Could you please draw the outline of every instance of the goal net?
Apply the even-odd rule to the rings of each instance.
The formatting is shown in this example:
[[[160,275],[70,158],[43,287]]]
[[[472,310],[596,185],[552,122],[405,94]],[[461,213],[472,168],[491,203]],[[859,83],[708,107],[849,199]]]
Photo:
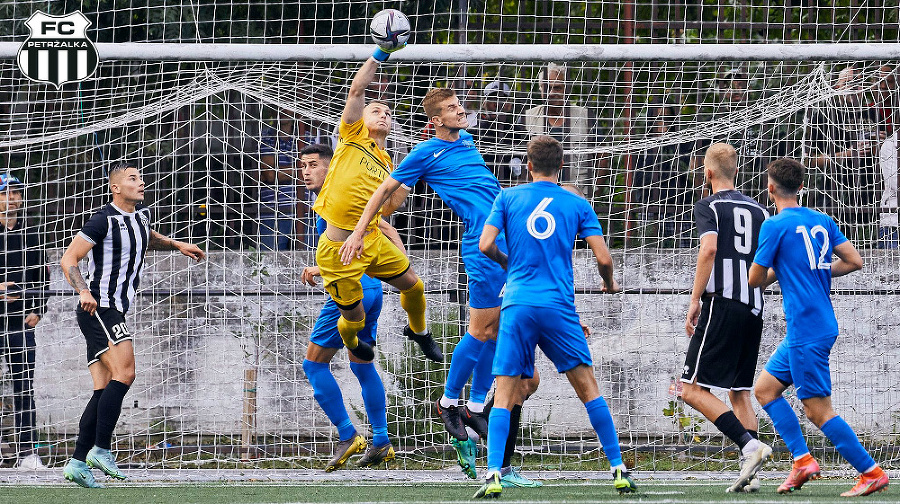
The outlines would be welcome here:
[[[334,145],[336,127],[358,59],[272,62],[264,50],[239,61],[183,59],[102,61],[94,77],[58,89],[26,80],[10,57],[0,64],[1,170],[24,181],[28,232],[40,235],[51,271],[47,313],[37,328],[36,394],[39,454],[58,467],[71,455],[80,416],[92,387],[73,310],[76,300],[57,265],[63,250],[90,215],[110,199],[104,170],[117,161],[135,161],[142,170],[156,231],[203,246],[210,257],[197,265],[174,253],[150,252],[128,326],[134,334],[138,376],[127,397],[113,445],[125,466],[157,468],[322,468],[338,436],[317,404],[301,366],[313,324],[326,296],[322,289],[301,285],[299,271],[313,263],[316,240],[312,201],[298,169],[298,149],[313,142]],[[680,399],[678,382],[687,346],[684,321],[698,243],[692,220],[693,203],[705,195],[702,155],[713,142],[731,142],[739,156],[738,189],[767,204],[765,165],[782,155],[802,159],[809,169],[802,202],[831,214],[867,260],[863,271],[835,283],[834,303],[842,330],[832,358],[835,406],[883,466],[896,465],[897,418],[900,413],[900,353],[890,340],[900,332],[890,307],[897,302],[896,130],[898,115],[897,61],[812,59],[762,61],[660,58],[629,62],[593,57],[563,63],[554,55],[589,40],[543,20],[559,15],[553,7],[524,28],[525,15],[499,13],[494,29],[472,30],[470,42],[562,42],[540,58],[492,57],[491,45],[469,45],[467,59],[403,58],[384,64],[366,96],[392,104],[395,122],[387,146],[396,163],[431,131],[419,103],[431,86],[454,87],[467,109],[480,152],[505,188],[527,182],[524,149],[529,137],[543,132],[561,138],[567,150],[565,180],[578,186],[596,208],[625,293],[600,294],[600,280],[586,249],[575,251],[575,288],[579,313],[590,328],[595,373],[615,419],[627,464],[639,470],[735,470],[738,456],[730,442]],[[389,434],[398,452],[398,466],[410,469],[453,467],[456,458],[430,407],[442,392],[448,365],[428,362],[401,334],[406,319],[395,292],[387,287],[378,328],[378,367],[387,388]],[[427,290],[429,325],[448,358],[467,325],[467,284],[459,253],[460,221],[425,184],[419,184],[392,219]],[[540,389],[525,404],[517,450],[527,468],[589,470],[607,467],[582,406],[546,358],[539,355]],[[355,426],[364,433],[368,426],[358,386],[343,351],[331,362]],[[209,28],[202,19],[182,19],[172,25],[148,21],[146,41],[187,41]],[[760,367],[786,333],[779,294],[768,294]],[[14,453],[14,375],[3,372],[2,454]],[[336,3],[325,16],[347,20],[350,35],[276,41],[356,42],[369,12],[340,14]],[[811,447],[829,469],[848,468],[810,422],[803,423]],[[620,11],[612,15],[569,12],[568,20],[622,20]],[[760,436],[784,449],[760,408]],[[260,42],[229,24],[232,35],[214,42]],[[517,28],[521,41],[502,38]]]

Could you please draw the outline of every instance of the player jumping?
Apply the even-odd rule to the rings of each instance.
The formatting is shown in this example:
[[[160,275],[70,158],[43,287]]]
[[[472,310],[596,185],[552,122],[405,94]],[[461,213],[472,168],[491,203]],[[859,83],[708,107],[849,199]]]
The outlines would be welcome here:
[[[407,313],[409,325],[404,329],[404,334],[419,345],[426,357],[435,361],[443,361],[443,355],[427,330],[425,314],[426,302],[423,283],[411,268],[407,256],[379,230],[380,210],[364,223],[360,232],[359,252],[352,261],[342,262],[339,251],[352,232],[372,195],[393,169],[391,158],[385,149],[385,140],[390,131],[392,119],[390,105],[379,101],[365,102],[365,88],[373,81],[380,62],[390,55],[379,48],[374,55],[363,64],[352,81],[339,127],[339,138],[329,172],[312,209],[327,222],[326,231],[319,238],[315,259],[326,289],[341,311],[337,324],[341,337],[350,352],[362,361],[374,360],[374,351],[368,343],[360,341],[357,334],[365,328],[366,314],[362,304],[363,290],[360,279],[366,274],[388,283],[400,290],[400,305]],[[400,201],[389,210],[399,206]]]

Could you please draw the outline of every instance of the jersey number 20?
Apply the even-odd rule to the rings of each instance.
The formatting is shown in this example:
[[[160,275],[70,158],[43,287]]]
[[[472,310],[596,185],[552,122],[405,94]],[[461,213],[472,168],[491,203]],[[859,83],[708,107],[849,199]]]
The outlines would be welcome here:
[[[529,216],[527,220],[527,229],[530,235],[540,240],[544,240],[552,236],[555,230],[556,223],[553,215],[545,210],[553,200],[553,198],[548,197],[543,199],[540,203]],[[536,224],[538,220],[542,220],[546,221],[546,228],[542,231],[538,231]]]

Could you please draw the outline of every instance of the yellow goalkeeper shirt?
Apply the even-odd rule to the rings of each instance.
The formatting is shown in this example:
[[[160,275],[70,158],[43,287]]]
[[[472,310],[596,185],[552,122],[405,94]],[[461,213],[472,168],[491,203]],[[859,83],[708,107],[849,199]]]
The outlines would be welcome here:
[[[354,229],[368,201],[393,169],[391,157],[370,138],[368,130],[361,119],[351,124],[341,121],[339,128],[339,140],[323,185],[313,207],[314,211],[327,222],[342,229],[350,230]],[[380,210],[366,228],[371,229],[376,227],[381,214]]]

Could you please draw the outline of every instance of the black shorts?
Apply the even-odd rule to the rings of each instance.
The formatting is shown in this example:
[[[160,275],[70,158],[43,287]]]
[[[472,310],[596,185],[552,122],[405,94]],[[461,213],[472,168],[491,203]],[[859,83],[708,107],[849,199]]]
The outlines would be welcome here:
[[[76,309],[77,322],[86,340],[88,366],[98,361],[101,354],[109,349],[110,342],[114,345],[127,340],[131,340],[132,336],[126,325],[124,314],[113,308],[98,308],[95,317],[82,310],[80,303]]]
[[[705,388],[732,390],[751,390],[755,376],[762,331],[762,318],[752,313],[752,308],[741,302],[721,297],[715,297],[703,301],[699,321],[688,348],[681,380],[688,383],[695,383]]]

